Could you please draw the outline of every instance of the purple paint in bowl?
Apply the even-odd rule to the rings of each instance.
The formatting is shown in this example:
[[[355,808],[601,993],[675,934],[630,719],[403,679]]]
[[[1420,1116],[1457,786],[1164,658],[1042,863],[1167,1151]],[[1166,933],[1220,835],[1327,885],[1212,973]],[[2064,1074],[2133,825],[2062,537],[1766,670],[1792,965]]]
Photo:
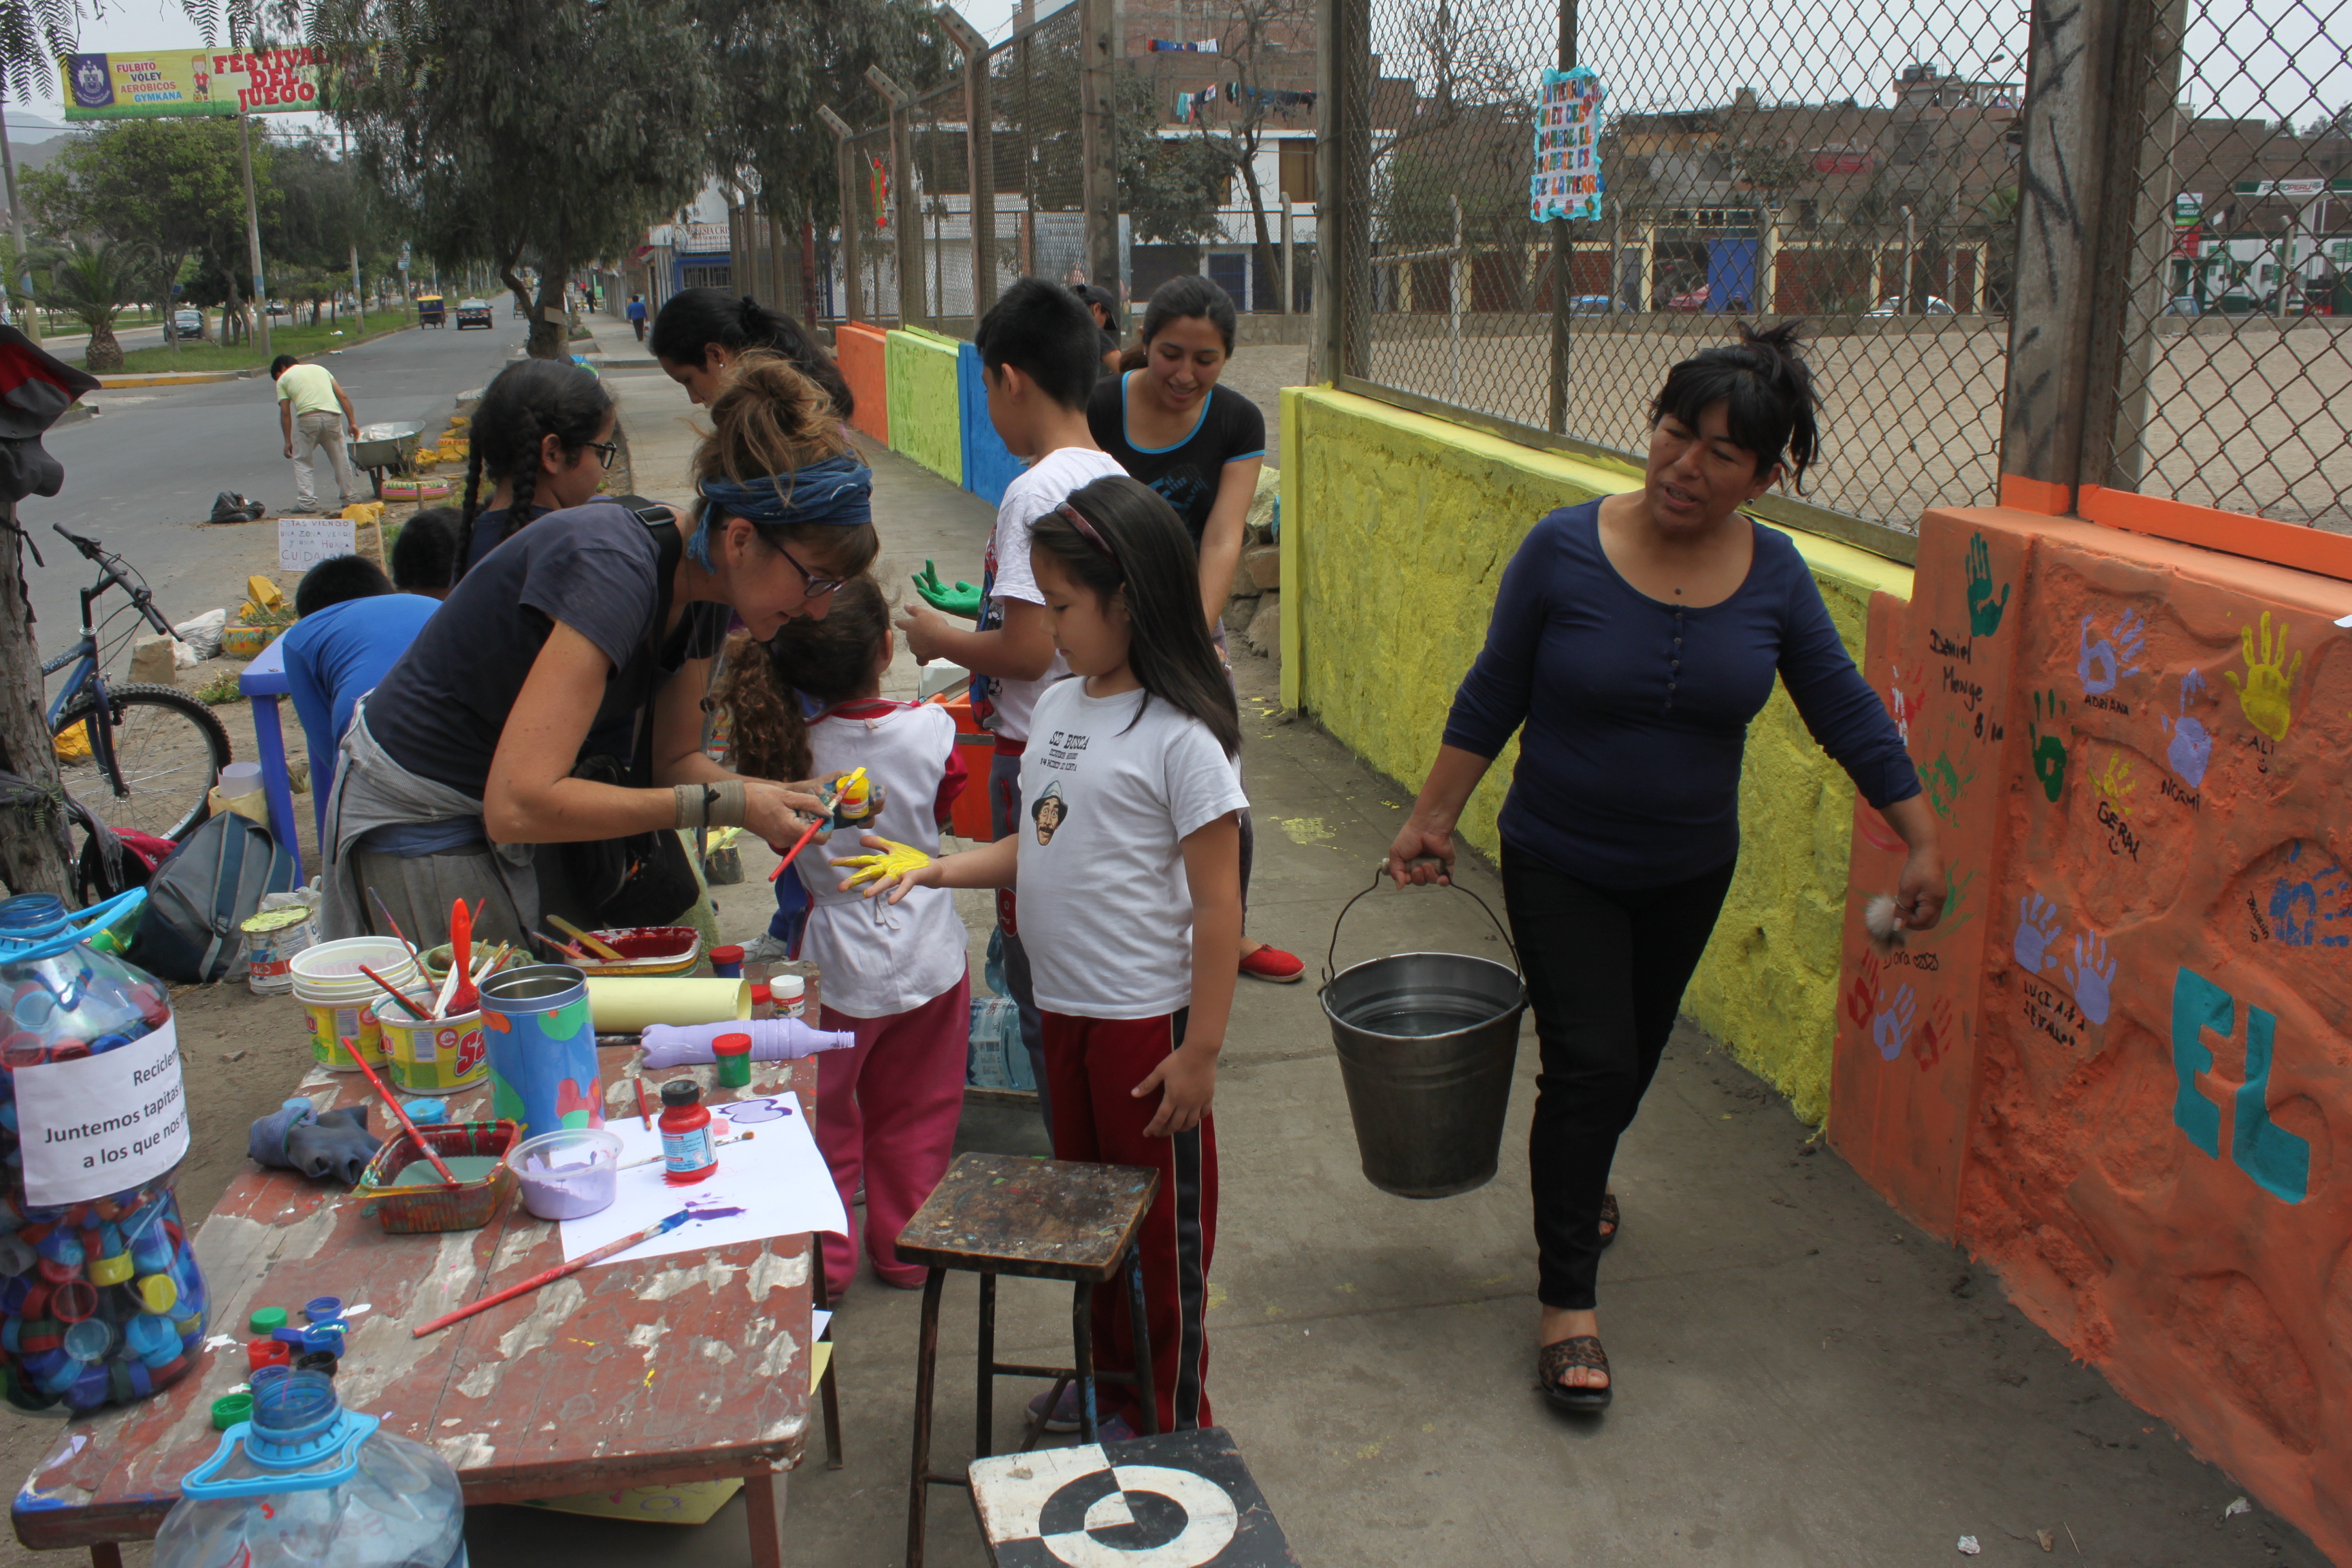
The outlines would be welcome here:
[[[519,1182],[525,1208],[540,1219],[556,1221],[585,1217],[609,1207],[615,1200],[621,1139],[601,1129],[562,1129],[518,1143],[506,1157]]]

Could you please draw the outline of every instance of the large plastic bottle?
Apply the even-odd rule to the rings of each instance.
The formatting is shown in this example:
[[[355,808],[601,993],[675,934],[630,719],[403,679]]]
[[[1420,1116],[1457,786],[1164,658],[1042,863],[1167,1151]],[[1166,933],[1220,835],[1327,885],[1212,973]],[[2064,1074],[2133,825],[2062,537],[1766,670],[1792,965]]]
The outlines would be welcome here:
[[[206,1288],[177,1208],[173,1184],[190,1137],[167,987],[119,956],[124,923],[135,917],[146,893],[137,890],[70,916],[20,897],[0,909],[0,1387],[16,1408],[84,1411],[137,1401],[185,1374],[196,1358],[206,1327]]]
[[[254,1380],[252,1419],[227,1428],[215,1453],[182,1481],[183,1497],[164,1521],[153,1545],[154,1568],[466,1568],[462,1496],[457,1475],[447,1462],[424,1445],[380,1430],[378,1418],[341,1408],[331,1377],[320,1372],[267,1370]]]

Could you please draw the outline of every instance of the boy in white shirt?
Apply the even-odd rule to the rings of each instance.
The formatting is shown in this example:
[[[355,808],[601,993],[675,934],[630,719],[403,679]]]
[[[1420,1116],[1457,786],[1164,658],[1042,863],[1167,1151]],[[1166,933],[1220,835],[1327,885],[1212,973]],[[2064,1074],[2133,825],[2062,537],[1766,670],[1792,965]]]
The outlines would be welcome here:
[[[1011,452],[1030,464],[1006,489],[985,555],[979,624],[968,628],[919,601],[905,606],[896,623],[919,663],[943,658],[974,672],[972,705],[976,720],[996,736],[989,780],[992,831],[998,839],[1016,831],[1022,819],[1021,764],[1038,694],[1070,673],[1045,628],[1043,596],[1030,565],[1030,526],[1092,480],[1125,471],[1093,441],[1087,410],[1099,366],[1099,333],[1088,307],[1073,292],[1039,278],[1017,280],[982,319],[976,333],[992,424]],[[1015,1002],[1047,1124],[1051,1125],[1042,1034],[1027,955],[1019,940],[1014,891],[998,890],[998,930],[991,942],[1001,953],[1007,987]]]

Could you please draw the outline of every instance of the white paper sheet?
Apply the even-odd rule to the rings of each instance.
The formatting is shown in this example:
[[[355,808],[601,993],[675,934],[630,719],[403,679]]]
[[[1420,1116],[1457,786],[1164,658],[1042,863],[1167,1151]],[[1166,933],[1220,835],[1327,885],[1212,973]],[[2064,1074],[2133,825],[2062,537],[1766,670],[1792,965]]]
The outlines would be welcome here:
[[[618,1255],[612,1262],[706,1250],[731,1244],[806,1232],[846,1234],[846,1215],[794,1096],[749,1099],[711,1106],[713,1136],[730,1137],[749,1131],[757,1136],[719,1149],[716,1173],[689,1187],[670,1186],[658,1162],[619,1172],[615,1203],[599,1214],[560,1224],[566,1261],[650,1226],[682,1208],[710,1213]],[[633,1118],[609,1121],[605,1129],[623,1139],[622,1164],[660,1152],[660,1135]]]

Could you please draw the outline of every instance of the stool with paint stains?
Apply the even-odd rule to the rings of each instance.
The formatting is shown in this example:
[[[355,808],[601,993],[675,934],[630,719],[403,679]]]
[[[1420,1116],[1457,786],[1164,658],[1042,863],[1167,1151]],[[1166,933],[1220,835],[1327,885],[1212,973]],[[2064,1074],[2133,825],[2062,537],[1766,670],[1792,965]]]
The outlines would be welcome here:
[[[967,1487],[967,1476],[931,1473],[930,1443],[940,1300],[949,1269],[979,1273],[976,1457],[992,1452],[992,1387],[998,1375],[1052,1379],[1049,1409],[1070,1382],[1078,1384],[1082,1443],[1096,1444],[1096,1384],[1098,1379],[1136,1384],[1149,1429],[1159,1427],[1137,1240],[1160,1181],[1153,1170],[966,1152],[959,1156],[897,1240],[899,1259],[928,1266],[919,1336],[907,1568],[921,1568],[925,1559],[926,1500],[929,1485]],[[1074,1287],[1074,1368],[998,1363],[994,1350],[995,1290],[998,1275],[1070,1281]],[[1093,1292],[1126,1274],[1139,1374],[1096,1372],[1091,1335]],[[1035,1444],[1041,1429],[1033,1426],[1024,1448]]]
[[[1137,1568],[1298,1568],[1297,1560],[1231,1438],[1223,1429],[1210,1427],[1110,1444],[1093,1444],[975,1460],[971,1468],[971,1493],[992,1568],[1055,1568],[1112,1561]]]

